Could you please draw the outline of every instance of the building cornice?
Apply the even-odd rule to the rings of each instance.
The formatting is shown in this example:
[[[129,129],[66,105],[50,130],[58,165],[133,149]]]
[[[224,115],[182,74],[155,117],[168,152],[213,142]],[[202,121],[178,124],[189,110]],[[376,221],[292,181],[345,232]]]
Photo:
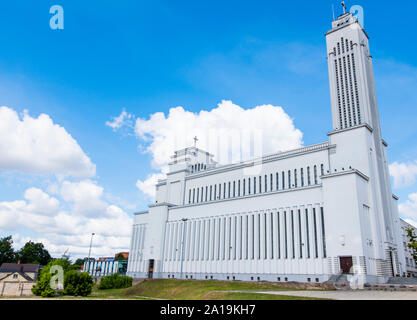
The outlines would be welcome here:
[[[321,176],[321,179],[325,179],[334,177],[339,176],[352,174],[356,174],[365,180],[369,182],[370,178],[358,170],[356,169],[352,169],[350,170],[336,172],[329,174]]]
[[[338,130],[335,130],[327,133],[328,137],[329,136],[340,133],[348,131],[365,127],[366,128],[372,133],[373,131],[372,127],[369,124],[365,123],[366,124],[362,124],[354,126],[351,127]]]

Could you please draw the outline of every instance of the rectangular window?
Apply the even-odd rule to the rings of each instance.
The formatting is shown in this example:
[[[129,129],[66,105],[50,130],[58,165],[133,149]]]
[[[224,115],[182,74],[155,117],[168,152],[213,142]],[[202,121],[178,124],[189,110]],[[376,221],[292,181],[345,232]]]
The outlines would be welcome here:
[[[277,212],[277,238],[278,254],[278,259],[281,259],[281,248],[280,246],[281,242],[280,235],[281,237],[280,220],[280,214],[281,213]]]
[[[298,210],[298,219],[299,237],[299,258],[302,258],[303,256],[303,251],[302,234],[301,214],[301,210]]]
[[[307,258],[310,258],[310,243],[309,226],[308,209],[305,209],[306,226],[306,232],[307,248]]]
[[[310,187],[311,183],[310,170],[310,167],[307,167],[307,172],[308,184]]]
[[[305,169],[301,168],[301,187],[304,187],[304,170]]]
[[[230,200],[231,192],[231,182],[228,182],[228,197]]]
[[[189,205],[191,202],[191,189],[189,189],[189,198],[188,196],[189,200]]]
[[[292,258],[295,259],[295,239],[294,234],[295,236],[294,227],[294,217],[293,210],[291,210],[291,225],[292,241]]]
[[[252,250],[251,257],[253,261],[255,256],[255,255],[254,251],[255,253],[255,239],[254,241],[255,237],[255,216],[253,215],[251,216],[252,224],[251,236],[252,242]]]
[[[203,195],[204,191],[203,193],[204,189],[205,188],[201,187],[201,201],[199,202],[203,202]]]
[[[210,189],[209,200],[212,201],[212,186],[210,186]]]
[[[206,186],[205,191],[205,200],[207,203],[208,199],[208,186]]]
[[[313,208],[313,221],[314,233],[315,249],[315,257],[318,258],[318,250],[317,237],[317,233],[316,216],[316,210],[317,209]]]
[[[317,186],[318,182],[317,171],[317,167],[315,164],[314,169],[314,182]]]
[[[217,194],[217,185],[218,184],[214,185],[214,195],[213,200],[216,200]]]
[[[265,175],[264,180],[265,178],[265,183],[264,181],[265,185],[264,192],[267,192],[267,175]]]
[[[223,186],[223,199],[226,199],[226,183],[224,183]]]
[[[295,188],[299,187],[298,186],[297,175],[297,169],[295,169],[294,172],[294,180]]]
[[[278,192],[279,188],[279,175],[280,174],[276,173],[276,189]]]
[[[237,196],[236,195],[235,191],[236,189],[236,183],[237,182],[233,181],[233,197]]]
[[[268,258],[267,249],[267,242],[268,244],[267,237],[267,215],[268,214],[264,213],[264,245],[265,243],[264,247],[265,251],[264,252],[264,259],[267,259]]]
[[[287,242],[287,222],[286,211],[284,211],[284,246],[285,252],[284,250],[285,254],[285,259],[288,259],[288,255]]]
[[[324,173],[324,166],[325,165],[321,164],[321,174],[323,177]]]
[[[326,248],[326,238],[325,231],[324,214],[324,210],[322,206],[321,208],[321,215],[322,233],[322,237],[323,253],[323,257],[325,258],[327,257]]]
[[[221,184],[219,184],[219,194],[218,198],[221,199]]]
[[[248,193],[250,196],[251,192],[251,178],[248,178]]]
[[[256,194],[256,177],[254,177],[253,180],[254,184],[253,193]]]
[[[283,170],[282,172],[282,176],[281,174],[282,178],[282,189],[285,189],[285,174]]]
[[[193,198],[192,202],[194,205],[195,201],[195,188],[193,188]]]
[[[199,190],[201,189],[197,188],[197,198],[196,196],[197,201],[196,201],[198,204],[199,200]]]
[[[239,198],[241,194],[240,187],[240,180],[238,180],[238,196]]]
[[[247,195],[246,194],[246,179],[243,179],[243,196]]]
[[[289,169],[288,174],[288,187],[290,190],[292,186],[291,181],[291,172]]]
[[[272,193],[273,189],[273,174],[270,174],[270,190]]]

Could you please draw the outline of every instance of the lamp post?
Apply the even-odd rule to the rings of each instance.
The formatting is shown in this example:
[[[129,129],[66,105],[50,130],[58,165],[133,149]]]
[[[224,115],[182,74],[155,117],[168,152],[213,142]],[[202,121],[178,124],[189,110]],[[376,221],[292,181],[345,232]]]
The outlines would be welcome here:
[[[91,236],[90,244],[89,248],[88,261],[88,272],[90,272],[91,262],[90,263],[90,258],[92,243],[93,237],[95,234],[96,233],[92,233]]]
[[[182,241],[181,256],[181,262],[180,277],[182,280],[183,276],[183,262],[184,256],[185,238],[185,230],[186,223],[188,219],[184,218],[182,219],[183,223],[183,237]]]

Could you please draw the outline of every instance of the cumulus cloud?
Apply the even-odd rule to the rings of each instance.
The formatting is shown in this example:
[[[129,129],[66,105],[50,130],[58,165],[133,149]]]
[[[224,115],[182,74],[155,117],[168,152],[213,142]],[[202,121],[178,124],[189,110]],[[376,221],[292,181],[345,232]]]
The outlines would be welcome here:
[[[396,162],[392,163],[389,167],[390,174],[394,180],[394,188],[400,188],[412,186],[416,183],[417,171],[417,161],[413,162],[403,163]]]
[[[125,109],[123,109],[120,115],[116,117],[112,117],[112,121],[106,121],[106,123],[105,124],[113,129],[113,131],[116,131],[121,128],[125,126],[132,126],[132,121],[134,118],[135,117],[131,114],[126,112]]]
[[[10,233],[19,228],[24,228],[41,236],[32,241],[41,241],[52,254],[60,255],[68,248],[73,257],[83,257],[87,254],[91,232],[95,233],[95,255],[104,255],[113,254],[117,251],[127,250],[129,246],[132,220],[122,209],[103,200],[103,188],[99,186],[93,181],[85,180],[78,182],[63,181],[59,187],[56,195],[61,201],[49,195],[40,189],[34,188],[27,189],[24,194],[24,200],[20,200],[8,202],[0,202],[0,233]],[[29,239],[15,233],[13,238],[17,245],[22,245]]]
[[[137,181],[136,186],[139,190],[151,199],[154,199],[156,191],[155,186],[157,184],[158,180],[161,180],[166,178],[166,174],[168,171],[168,167],[166,166],[162,168],[162,172],[158,173],[149,174],[146,179],[142,181],[140,180]]]
[[[399,211],[404,217],[412,219],[416,221],[417,221],[417,193],[413,193],[408,196],[408,200],[404,202],[399,204]]]
[[[46,114],[42,114],[36,118],[31,117],[26,111],[20,117],[14,109],[3,106],[0,110],[0,170],[11,171],[17,171],[27,173],[32,173],[70,175],[74,177],[91,177],[95,175],[96,167],[69,133],[62,127],[53,123],[52,119]]]
[[[135,132],[140,142],[140,149],[152,156],[152,167],[161,171],[150,175],[144,180],[139,180],[136,185],[141,191],[150,196],[154,195],[154,185],[157,180],[163,178],[167,170],[167,164],[174,151],[193,145],[193,137],[198,136],[198,147],[215,155],[215,160],[221,164],[225,164],[240,161],[274,152],[283,151],[302,146],[302,132],[295,128],[292,118],[286,113],[282,107],[270,105],[263,105],[248,109],[244,109],[230,101],[223,101],[210,111],[203,110],[198,113],[194,113],[186,110],[182,107],[171,108],[167,116],[163,113],[159,112],[153,114],[147,119],[137,118],[135,128]]]

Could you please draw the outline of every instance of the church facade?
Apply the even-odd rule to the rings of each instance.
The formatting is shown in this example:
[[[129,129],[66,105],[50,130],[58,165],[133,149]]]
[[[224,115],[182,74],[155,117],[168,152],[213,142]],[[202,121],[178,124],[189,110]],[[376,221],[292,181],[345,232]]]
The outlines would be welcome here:
[[[406,271],[404,251],[396,196],[392,194],[386,154],[387,143],[382,139],[375,89],[372,62],[367,33],[351,13],[345,13],[332,22],[332,28],[326,35],[333,130],[328,133],[328,141],[322,143],[225,166],[218,166],[209,153],[195,147],[176,151],[169,165],[170,169],[166,179],[157,182],[155,203],[147,211],[135,213],[127,275],[135,277],[232,280],[322,282],[342,273],[361,273],[369,283],[386,282],[389,277],[403,275]]]

